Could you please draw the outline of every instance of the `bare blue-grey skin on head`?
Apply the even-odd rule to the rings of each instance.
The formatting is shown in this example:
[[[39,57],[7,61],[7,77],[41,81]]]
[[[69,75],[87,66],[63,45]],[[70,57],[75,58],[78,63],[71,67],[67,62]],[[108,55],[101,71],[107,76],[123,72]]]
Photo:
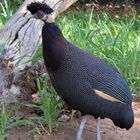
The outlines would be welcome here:
[[[134,122],[134,116],[132,108],[132,97],[127,83],[125,79],[121,75],[118,71],[111,66],[107,64],[102,60],[97,57],[91,55],[76,47],[65,39],[62,33],[55,23],[49,23],[45,22],[42,31],[43,51],[43,55],[44,61],[48,71],[52,84],[57,92],[72,108],[80,111],[84,114],[88,114],[92,115],[96,118],[100,117],[103,118],[109,118],[113,121],[115,125],[121,128],[125,128],[127,129],[131,128]],[[37,11],[42,11],[42,16],[38,16],[38,18],[42,18],[43,14],[49,14],[53,12],[53,11],[50,7],[43,5],[39,3],[33,3],[26,8],[33,14],[39,13]]]

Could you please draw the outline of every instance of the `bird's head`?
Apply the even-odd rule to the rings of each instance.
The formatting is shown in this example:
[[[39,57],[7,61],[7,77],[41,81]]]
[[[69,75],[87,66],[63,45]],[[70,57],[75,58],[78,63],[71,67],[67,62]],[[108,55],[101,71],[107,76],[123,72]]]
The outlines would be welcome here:
[[[54,22],[55,19],[52,17],[54,17],[52,13],[53,13],[53,9],[51,8],[46,4],[44,3],[34,2],[28,5],[27,6],[27,10],[31,12],[31,13],[35,18],[40,19],[46,22]]]

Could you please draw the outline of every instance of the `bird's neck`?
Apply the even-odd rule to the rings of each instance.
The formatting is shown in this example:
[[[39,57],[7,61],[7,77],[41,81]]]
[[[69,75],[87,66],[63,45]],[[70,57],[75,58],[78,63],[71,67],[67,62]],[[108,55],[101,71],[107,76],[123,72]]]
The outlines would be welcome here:
[[[48,70],[52,70],[53,71],[57,70],[62,63],[64,59],[65,55],[65,50],[67,49],[68,45],[67,45],[68,43],[64,37],[63,36],[60,30],[55,24],[56,23],[45,23],[44,27],[43,25],[42,33],[43,49],[43,54],[44,60]]]

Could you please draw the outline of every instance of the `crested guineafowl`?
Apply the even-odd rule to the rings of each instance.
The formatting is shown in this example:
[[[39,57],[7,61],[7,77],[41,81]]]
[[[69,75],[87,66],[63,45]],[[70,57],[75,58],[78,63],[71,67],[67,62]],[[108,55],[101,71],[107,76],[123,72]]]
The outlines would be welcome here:
[[[45,23],[42,30],[43,54],[44,61],[51,80],[52,84],[59,95],[65,100],[67,104],[71,106],[73,109],[78,110],[84,115],[81,121],[80,127],[76,136],[76,140],[80,140],[81,136],[86,120],[86,114],[90,114],[96,119],[97,133],[97,140],[100,140],[100,128],[99,130],[100,119],[107,118],[111,119],[116,126],[127,129],[131,128],[134,122],[134,116],[132,108],[132,97],[128,87],[128,84],[118,71],[103,61],[101,59],[91,55],[76,47],[65,39],[61,31],[55,23],[52,15],[53,11],[49,6],[43,3],[32,3],[27,6],[27,8],[31,13],[33,15],[37,18],[41,20]]]

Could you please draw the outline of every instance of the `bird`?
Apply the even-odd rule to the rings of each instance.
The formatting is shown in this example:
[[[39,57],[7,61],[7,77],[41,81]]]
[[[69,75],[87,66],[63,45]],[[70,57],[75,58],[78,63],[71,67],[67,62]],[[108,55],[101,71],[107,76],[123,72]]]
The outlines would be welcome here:
[[[127,82],[120,73],[119,71],[109,64],[108,64],[98,57],[90,54],[82,50],[71,43],[66,39],[56,23],[53,14],[54,10],[44,3],[34,2],[27,5],[27,10],[36,18],[44,22],[44,26],[42,28],[42,36],[43,58],[52,84],[54,88],[60,97],[71,107],[76,110],[80,111],[82,115],[81,120],[80,126],[77,132],[76,136],[76,140],[81,140],[82,133],[87,119],[87,115],[91,115],[95,118],[96,122],[96,140],[101,140],[100,127],[100,123],[101,119],[107,118],[111,119],[114,124],[118,127],[128,130],[133,126],[134,120],[134,115],[132,107],[132,96]]]

